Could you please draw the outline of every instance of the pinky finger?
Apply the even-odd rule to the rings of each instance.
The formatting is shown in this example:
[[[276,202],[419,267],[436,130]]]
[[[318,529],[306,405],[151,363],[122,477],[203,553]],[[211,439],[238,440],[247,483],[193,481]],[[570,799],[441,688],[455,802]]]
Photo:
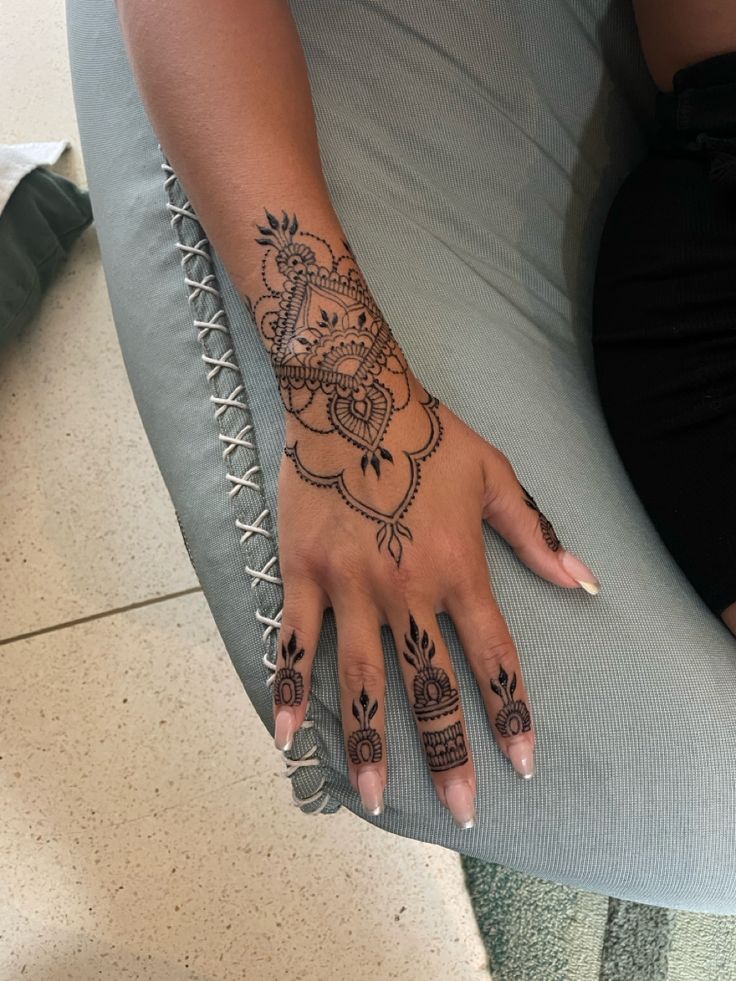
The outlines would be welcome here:
[[[315,584],[305,579],[285,587],[285,600],[277,650],[276,667],[273,683],[273,711],[275,724],[274,741],[277,748],[285,752],[291,748],[294,735],[304,722],[310,692],[312,667],[320,634],[324,607],[323,591]]]

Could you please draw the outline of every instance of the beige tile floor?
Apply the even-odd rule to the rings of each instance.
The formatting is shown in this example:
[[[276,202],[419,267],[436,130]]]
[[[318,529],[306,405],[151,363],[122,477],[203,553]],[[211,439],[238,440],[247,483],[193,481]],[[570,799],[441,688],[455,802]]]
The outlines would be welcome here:
[[[348,812],[308,818],[293,806],[281,758],[242,690],[191,569],[165,489],[136,413],[114,332],[93,228],[86,233],[27,335],[0,353],[0,877],[0,981],[84,981],[88,979],[301,981],[478,980],[489,976],[456,854],[377,831]],[[0,81],[4,142],[71,138],[74,147],[57,169],[81,183],[84,179],[67,66],[62,0],[4,0],[0,6]]]

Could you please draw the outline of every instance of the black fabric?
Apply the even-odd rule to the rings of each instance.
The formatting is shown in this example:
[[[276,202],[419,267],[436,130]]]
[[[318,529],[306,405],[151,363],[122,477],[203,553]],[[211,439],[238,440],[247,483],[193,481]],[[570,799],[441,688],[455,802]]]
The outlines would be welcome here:
[[[736,523],[731,507],[736,495],[736,52],[708,59],[675,73],[672,94],[658,93],[656,108],[657,127],[646,156],[621,186],[605,222],[597,264],[593,303],[593,346],[599,395],[611,434],[635,488],[667,547],[710,609],[718,615],[736,599]]]
[[[54,279],[73,244],[93,219],[88,193],[67,179],[43,167],[38,167],[25,176],[14,190],[0,216],[0,345],[19,334],[35,315],[40,306],[43,294]]]

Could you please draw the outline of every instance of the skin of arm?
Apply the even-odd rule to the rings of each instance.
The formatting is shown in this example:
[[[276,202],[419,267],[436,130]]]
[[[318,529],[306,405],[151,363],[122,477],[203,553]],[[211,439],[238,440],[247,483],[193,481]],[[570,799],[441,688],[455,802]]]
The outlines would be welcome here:
[[[322,171],[306,62],[287,0],[220,0],[212,4],[182,0],[117,0],[118,13],[128,52],[144,104],[167,157],[180,178],[195,209],[240,293],[255,296],[263,291],[260,273],[263,249],[256,244],[256,219],[265,222],[264,208],[297,207],[301,228],[314,228],[327,237],[345,238],[331,202]]]

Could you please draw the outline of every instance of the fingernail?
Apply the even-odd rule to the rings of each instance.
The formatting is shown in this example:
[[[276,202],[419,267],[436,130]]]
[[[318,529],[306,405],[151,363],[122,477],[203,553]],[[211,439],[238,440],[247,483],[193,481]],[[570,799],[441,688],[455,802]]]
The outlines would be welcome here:
[[[276,713],[275,726],[275,734],[274,739],[276,747],[282,751],[287,751],[291,748],[293,736],[295,729],[295,718],[293,713],[286,709],[281,709]]]
[[[463,779],[445,784],[445,793],[447,804],[457,824],[464,829],[474,828],[476,816],[473,791],[469,783]]]
[[[592,571],[578,558],[572,553],[562,549],[559,555],[559,560],[564,569],[570,575],[589,593],[594,595],[598,593],[600,589],[600,582]]]
[[[526,739],[508,746],[508,750],[509,756],[517,772],[525,779],[531,779],[534,775],[534,751],[532,746]]]
[[[384,810],[383,797],[383,786],[380,774],[376,771],[363,768],[358,772],[358,785],[359,791],[364,808],[370,814],[376,816],[381,814]]]

